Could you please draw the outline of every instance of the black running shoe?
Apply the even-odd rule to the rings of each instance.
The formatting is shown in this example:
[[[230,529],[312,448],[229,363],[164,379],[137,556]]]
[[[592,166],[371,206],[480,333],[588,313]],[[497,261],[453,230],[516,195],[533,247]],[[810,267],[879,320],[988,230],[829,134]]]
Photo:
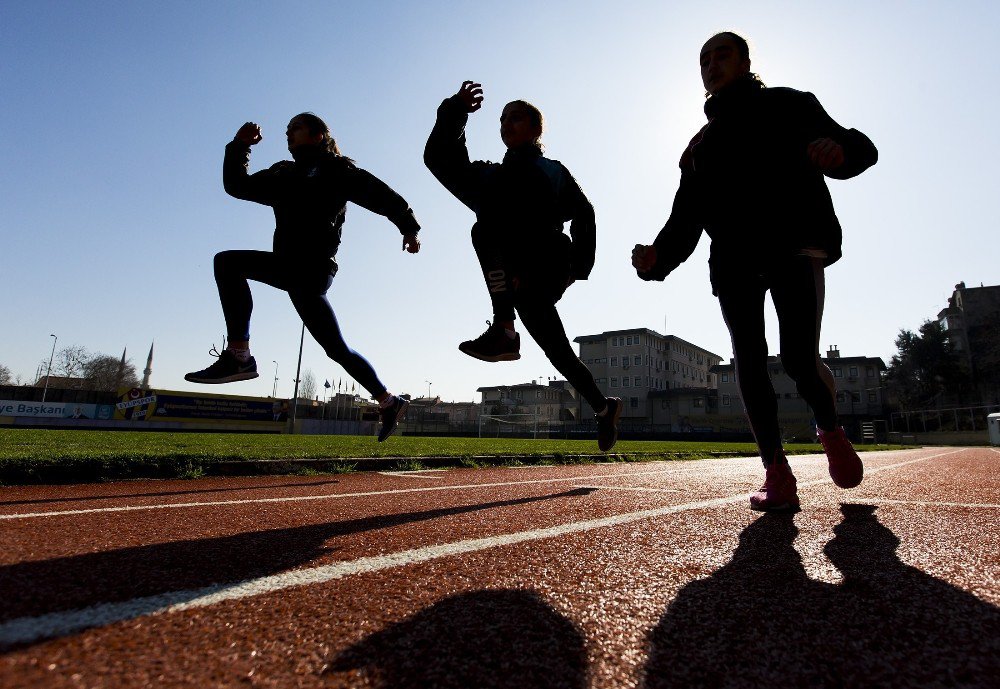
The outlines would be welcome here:
[[[462,342],[459,346],[460,351],[474,358],[488,362],[511,361],[519,359],[519,333],[512,338],[508,337],[503,326],[496,324],[491,324],[484,333],[476,339]]]
[[[622,411],[622,403],[621,399],[614,397],[606,397],[607,410],[604,415],[595,415],[598,426],[598,444],[599,448],[602,452],[606,452],[612,449],[617,440],[618,430],[618,424]]]
[[[242,362],[227,348],[220,355],[214,347],[209,351],[211,355],[219,357],[217,361],[207,368],[199,371],[189,373],[184,376],[186,381],[205,384],[218,384],[251,379],[258,377],[256,362],[253,356],[250,356],[246,362]]]
[[[381,427],[378,434],[378,442],[384,442],[396,429],[400,420],[404,417],[409,404],[409,400],[397,396],[393,404],[379,410],[381,422]]]

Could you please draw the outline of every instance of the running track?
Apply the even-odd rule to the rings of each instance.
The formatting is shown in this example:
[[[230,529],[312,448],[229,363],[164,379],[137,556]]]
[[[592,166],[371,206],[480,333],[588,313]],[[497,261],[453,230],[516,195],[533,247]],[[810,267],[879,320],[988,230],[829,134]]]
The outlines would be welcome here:
[[[73,486],[0,487],[0,687],[583,687],[944,686],[997,687],[1000,674],[1000,451],[992,448],[924,448],[865,454],[866,478],[860,487],[844,492],[830,484],[821,455],[791,459],[804,509],[796,515],[762,515],[749,511],[745,495],[761,481],[760,461],[750,458],[683,462],[142,482]]]

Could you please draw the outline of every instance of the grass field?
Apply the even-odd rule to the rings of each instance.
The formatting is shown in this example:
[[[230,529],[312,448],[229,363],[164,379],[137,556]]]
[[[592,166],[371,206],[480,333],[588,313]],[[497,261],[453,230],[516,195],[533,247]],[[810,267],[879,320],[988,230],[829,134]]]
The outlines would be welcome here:
[[[224,465],[232,472],[234,463],[244,463],[245,473],[335,471],[369,468],[415,469],[425,466],[468,466],[523,463],[572,463],[601,460],[602,456],[617,461],[688,459],[754,454],[757,448],[751,443],[721,443],[620,440],[610,455],[598,453],[595,440],[555,440],[418,437],[408,436],[394,437],[381,444],[370,436],[346,436],[185,433],[0,429],[0,482],[95,480],[141,476],[193,477],[216,472]],[[819,452],[817,444],[787,445],[788,453]],[[331,460],[324,462],[296,462],[292,460]]]

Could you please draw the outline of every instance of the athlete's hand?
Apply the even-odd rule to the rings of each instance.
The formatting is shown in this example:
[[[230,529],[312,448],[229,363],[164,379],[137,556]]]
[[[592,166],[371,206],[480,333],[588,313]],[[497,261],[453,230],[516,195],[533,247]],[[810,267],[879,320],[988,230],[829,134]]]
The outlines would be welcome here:
[[[412,254],[418,253],[420,249],[420,242],[417,235],[413,234],[403,235],[402,249]]]
[[[839,167],[843,164],[845,159],[843,147],[835,141],[829,138],[820,138],[809,144],[807,148],[807,154],[813,164],[823,172],[831,172]]]
[[[633,248],[631,261],[633,266],[640,272],[647,272],[653,269],[657,260],[657,252],[655,246],[638,244]]]
[[[468,113],[472,113],[480,109],[484,98],[483,93],[482,85],[471,81],[464,81],[460,89],[456,94],[459,98]]]
[[[260,142],[262,138],[260,127],[255,123],[251,122],[247,122],[241,126],[234,138],[249,146],[252,146]]]

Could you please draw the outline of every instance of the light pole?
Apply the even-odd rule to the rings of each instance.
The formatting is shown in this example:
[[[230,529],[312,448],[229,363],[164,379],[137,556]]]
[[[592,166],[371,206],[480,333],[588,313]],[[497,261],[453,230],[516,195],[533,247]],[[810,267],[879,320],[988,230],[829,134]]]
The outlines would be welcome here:
[[[425,380],[425,381],[428,385],[428,399],[432,398],[431,397],[431,385],[432,385],[431,381],[429,381]]]
[[[49,335],[54,338],[47,370],[45,384],[43,390],[42,402],[45,402],[50,377],[55,348],[58,338],[54,333]]]
[[[275,365],[274,381],[272,393],[272,398],[276,398],[276,389],[278,378],[278,362],[275,360],[271,360]]]

